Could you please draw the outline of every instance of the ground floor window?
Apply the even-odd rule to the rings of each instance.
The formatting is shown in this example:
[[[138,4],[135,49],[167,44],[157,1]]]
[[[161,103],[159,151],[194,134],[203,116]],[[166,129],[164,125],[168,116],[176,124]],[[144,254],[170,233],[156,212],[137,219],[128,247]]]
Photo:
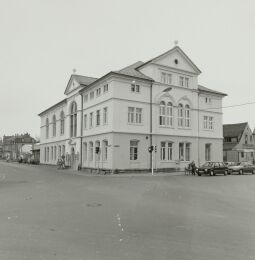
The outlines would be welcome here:
[[[102,157],[103,161],[107,161],[108,155],[108,141],[107,140],[103,140],[103,144],[102,147],[103,145],[103,150]]]
[[[63,145],[62,148],[62,155],[65,155],[65,145]]]
[[[205,144],[205,161],[211,161],[211,144]]]
[[[191,159],[191,143],[187,143],[181,142],[183,143],[179,143],[179,160],[182,161],[190,161]]]
[[[93,142],[89,142],[89,161],[93,161]]]
[[[130,143],[130,160],[138,160],[138,142],[140,141],[135,140],[131,140]]]
[[[61,156],[61,145],[59,145],[58,150],[58,158],[62,157]]]
[[[47,151],[47,162],[49,162],[49,156],[50,150],[48,146]]]
[[[87,143],[85,143],[87,142],[83,143],[83,160],[86,161],[87,161]]]
[[[160,157],[161,161],[170,161],[172,160],[173,148],[173,143],[171,142],[161,142]]]
[[[96,161],[100,161],[100,152],[101,154],[100,147],[100,141],[96,141],[95,144],[95,157]]]

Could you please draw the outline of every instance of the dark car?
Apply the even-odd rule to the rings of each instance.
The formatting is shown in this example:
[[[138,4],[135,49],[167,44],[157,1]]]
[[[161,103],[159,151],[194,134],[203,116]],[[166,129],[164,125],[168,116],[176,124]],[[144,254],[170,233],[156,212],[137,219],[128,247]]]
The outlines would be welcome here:
[[[199,167],[198,167],[196,171],[199,176],[202,176],[200,175],[204,174],[212,176],[215,176],[217,174],[222,174],[227,175],[228,173],[228,167],[222,162],[206,162],[206,163]]]

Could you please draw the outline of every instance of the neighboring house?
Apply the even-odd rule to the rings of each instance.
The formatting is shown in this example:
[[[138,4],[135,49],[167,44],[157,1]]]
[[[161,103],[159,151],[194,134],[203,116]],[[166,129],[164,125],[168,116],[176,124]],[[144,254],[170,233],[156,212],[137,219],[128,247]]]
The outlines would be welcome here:
[[[223,125],[223,134],[224,138],[223,149],[223,157],[224,161],[239,162],[246,161],[254,163],[255,149],[255,143],[254,136],[247,122],[243,122],[245,123],[233,124],[227,124]]]
[[[207,88],[198,84],[198,77],[201,72],[180,47],[177,46],[148,62],[137,62],[118,71],[110,72],[99,78],[94,78],[77,75],[71,75],[65,91],[66,98],[39,114],[41,118],[41,126],[40,163],[47,164],[56,164],[58,157],[65,155],[66,164],[76,169],[80,163],[83,168],[92,169],[102,168],[113,170],[117,169],[126,170],[146,170],[151,168],[153,155],[148,152],[148,147],[152,145],[157,146],[157,152],[153,154],[154,167],[160,170],[171,169],[178,167],[183,168],[193,160],[198,164],[208,161],[222,161],[223,155],[222,110],[222,99],[226,94]]]
[[[3,157],[5,158],[9,157],[12,160],[17,160],[20,156],[22,152],[23,146],[29,145],[31,146],[35,141],[35,139],[31,137],[28,133],[20,135],[18,134],[10,136],[4,136],[3,139]]]

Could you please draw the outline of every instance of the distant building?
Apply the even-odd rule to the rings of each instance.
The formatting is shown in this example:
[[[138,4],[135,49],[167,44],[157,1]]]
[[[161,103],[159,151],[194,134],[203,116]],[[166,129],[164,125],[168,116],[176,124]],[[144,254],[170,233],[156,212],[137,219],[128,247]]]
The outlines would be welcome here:
[[[118,71],[112,71],[99,78],[94,78],[77,75],[71,75],[65,91],[66,98],[58,103],[50,107],[39,114],[41,119],[40,156],[40,162],[44,164],[56,164],[58,158],[64,154],[66,160],[66,164],[77,169],[78,163],[82,167],[90,170],[99,168],[113,171],[117,169],[124,170],[148,170],[153,166],[159,170],[165,170],[186,167],[193,159],[198,165],[207,161],[222,161],[223,156],[222,109],[222,99],[226,94],[205,87],[198,84],[198,78],[201,72],[180,47],[176,46],[170,50],[146,62],[137,62]],[[157,152],[149,153],[147,149],[151,146],[157,146]]]
[[[17,160],[22,152],[23,146],[26,145],[35,143],[35,139],[32,137],[27,133],[25,134],[18,135],[20,134],[18,134],[10,136],[4,136],[3,139],[3,156],[5,159],[8,155],[11,160]]]
[[[0,139],[0,159],[3,158],[3,142],[1,138]]]
[[[224,161],[238,162],[247,161],[252,162],[253,164],[255,157],[255,143],[254,136],[247,122],[243,122],[245,123],[231,124],[227,124],[223,125],[223,134],[224,138],[223,147],[223,157]]]

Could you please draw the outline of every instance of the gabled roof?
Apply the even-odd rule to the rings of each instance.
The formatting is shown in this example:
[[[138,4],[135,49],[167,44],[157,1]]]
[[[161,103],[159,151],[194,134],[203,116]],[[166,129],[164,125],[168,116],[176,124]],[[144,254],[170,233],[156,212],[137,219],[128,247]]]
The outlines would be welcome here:
[[[205,92],[209,93],[216,94],[224,96],[227,96],[227,94],[217,91],[210,89],[201,85],[198,85],[198,90],[201,92]]]
[[[137,61],[139,62],[135,62],[135,63],[128,66],[118,71],[115,71],[115,73],[116,73],[129,76],[140,78],[142,79],[153,80],[153,79],[145,75],[136,69],[143,64],[145,64],[141,61]]]
[[[249,122],[243,122],[245,123],[231,124],[224,124],[223,127],[223,136],[226,137],[238,137],[243,134],[244,131],[248,123]]]
[[[70,84],[73,79],[77,81],[80,84],[78,85],[86,86],[90,85],[92,83],[97,80],[97,78],[84,76],[80,75],[72,74],[69,80],[66,88],[64,93],[65,95],[68,91]]]
[[[190,64],[197,73],[200,74],[201,72],[201,71],[192,61],[184,52],[179,46],[176,46],[171,49],[156,57],[140,65],[137,69],[138,69],[148,64],[157,60],[162,57],[171,53],[177,50],[177,51],[181,53]]]
[[[67,99],[64,99],[59,102],[50,107],[43,111],[39,114],[37,115],[40,116],[47,112],[53,108],[58,106],[67,102]]]

